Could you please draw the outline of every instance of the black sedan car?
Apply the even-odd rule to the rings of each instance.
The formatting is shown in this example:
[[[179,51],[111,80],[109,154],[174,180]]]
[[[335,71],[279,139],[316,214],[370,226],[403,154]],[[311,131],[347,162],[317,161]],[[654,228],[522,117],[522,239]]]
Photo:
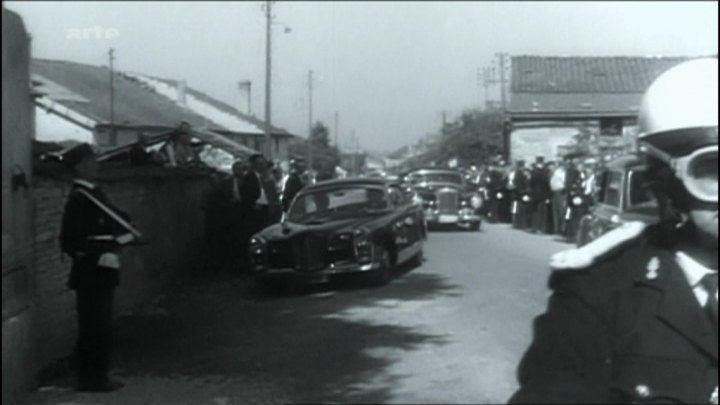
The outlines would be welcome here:
[[[406,174],[405,179],[406,185],[416,193],[419,204],[423,207],[426,221],[429,227],[438,226],[454,226],[479,230],[481,225],[481,218],[480,214],[484,201],[482,194],[470,184],[466,182],[465,177],[460,171],[448,169],[422,169]]]
[[[364,178],[325,181],[306,187],[296,196],[282,222],[271,226],[254,235],[251,241],[250,254],[255,272],[265,280],[273,278],[293,278],[308,282],[327,282],[332,276],[351,273],[366,273],[377,284],[388,283],[393,268],[398,264],[409,262],[419,266],[423,256],[422,243],[426,236],[422,210],[413,203],[412,195],[396,185],[384,179]]]
[[[581,218],[578,228],[577,242],[579,246],[584,245],[605,233],[627,222],[636,221],[652,224],[658,221],[656,201],[644,187],[645,166],[641,158],[634,155],[626,155],[609,162],[606,167],[598,176],[598,191],[595,197],[596,203],[589,213]]]

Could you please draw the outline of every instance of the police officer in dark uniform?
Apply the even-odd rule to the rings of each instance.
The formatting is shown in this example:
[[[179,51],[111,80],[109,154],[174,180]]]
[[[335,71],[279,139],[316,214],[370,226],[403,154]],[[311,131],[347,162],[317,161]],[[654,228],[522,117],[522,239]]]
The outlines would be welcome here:
[[[529,223],[527,214],[528,210],[529,197],[528,192],[530,174],[526,168],[524,160],[517,160],[515,169],[508,177],[508,188],[510,189],[512,201],[511,211],[512,217],[512,226],[516,229],[525,229]]]
[[[658,201],[660,222],[648,227],[638,222],[630,222],[582,247],[555,255],[550,265],[555,269],[548,284],[553,291],[547,311],[534,322],[534,339],[519,367],[520,388],[511,399],[511,403],[718,403],[718,294],[717,290],[718,248],[718,133],[718,59],[698,59],[680,64],[661,75],[650,87],[643,99],[639,120],[639,142],[648,160],[650,188]]]
[[[98,168],[92,148],[85,143],[70,149],[62,155],[63,164],[74,170],[76,177],[65,208],[60,236],[61,249],[72,258],[73,262],[68,283],[69,288],[75,290],[78,321],[78,335],[76,347],[78,382],[77,389],[81,391],[106,392],[121,388],[123,384],[108,378],[111,353],[114,292],[119,282],[119,250],[124,246],[140,240],[141,234],[129,224],[129,216],[111,204],[101,189],[93,182],[97,177]]]
[[[290,163],[291,169],[288,177],[283,185],[282,196],[282,203],[284,211],[287,212],[293,199],[300,190],[305,186],[305,182],[303,179],[305,172],[305,167],[304,160],[300,158],[295,158]]]
[[[548,218],[552,194],[550,187],[550,175],[544,164],[544,157],[538,156],[530,175],[530,211],[529,215],[531,224],[530,228],[533,233],[548,233]]]
[[[489,207],[489,221],[495,223],[504,221],[504,211],[503,206],[508,197],[505,184],[505,176],[503,171],[502,162],[492,164],[487,173],[486,184],[490,200]]]

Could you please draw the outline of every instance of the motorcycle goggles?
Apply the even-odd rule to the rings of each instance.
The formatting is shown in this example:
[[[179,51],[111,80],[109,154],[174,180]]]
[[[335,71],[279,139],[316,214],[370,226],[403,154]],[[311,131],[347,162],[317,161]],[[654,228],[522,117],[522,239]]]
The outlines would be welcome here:
[[[694,150],[679,156],[670,153],[649,142],[640,142],[641,150],[659,159],[669,165],[684,185],[689,194],[700,201],[710,203],[718,203],[718,146],[716,138],[714,143],[708,145],[708,140],[705,141],[705,146],[701,146]],[[673,151],[677,153],[682,151],[675,149]],[[713,128],[715,135],[718,129]]]
[[[675,171],[677,177],[681,179],[688,192],[697,199],[704,202],[714,203],[718,203],[718,145],[712,145],[697,150],[689,155],[671,160],[671,166]]]

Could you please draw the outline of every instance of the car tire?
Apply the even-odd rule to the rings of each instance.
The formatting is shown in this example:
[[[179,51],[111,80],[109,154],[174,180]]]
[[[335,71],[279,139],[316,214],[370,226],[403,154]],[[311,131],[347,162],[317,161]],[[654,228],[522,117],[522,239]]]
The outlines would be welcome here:
[[[385,285],[389,283],[391,274],[392,266],[389,252],[385,249],[378,247],[379,251],[378,253],[380,256],[380,267],[376,270],[370,273],[372,284],[378,286]]]
[[[470,229],[473,231],[480,231],[481,227],[481,221],[477,221],[472,223],[471,224]]]
[[[423,247],[421,247],[418,253],[411,258],[409,262],[411,270],[412,269],[420,267],[421,267],[424,260],[424,252],[422,248]]]

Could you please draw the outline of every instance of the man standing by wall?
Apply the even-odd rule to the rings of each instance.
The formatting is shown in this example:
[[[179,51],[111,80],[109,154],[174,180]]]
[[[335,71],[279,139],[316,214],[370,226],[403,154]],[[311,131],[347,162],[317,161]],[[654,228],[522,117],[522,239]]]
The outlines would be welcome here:
[[[121,388],[124,384],[109,379],[110,360],[111,356],[114,291],[119,282],[119,251],[121,247],[139,239],[140,235],[129,223],[129,216],[113,206],[99,187],[93,181],[97,180],[98,168],[93,151],[87,143],[72,148],[62,155],[62,160],[68,168],[73,169],[76,177],[65,208],[60,236],[61,250],[73,258],[68,287],[76,291],[78,323],[78,335],[76,349],[78,380],[77,389],[81,391],[108,392]]]
[[[244,244],[243,248],[246,249],[253,234],[257,233],[268,223],[269,205],[269,201],[263,186],[263,178],[267,170],[267,160],[260,154],[255,154],[249,157],[250,167],[243,180],[240,192],[241,205],[243,214],[245,235],[243,235]]]

